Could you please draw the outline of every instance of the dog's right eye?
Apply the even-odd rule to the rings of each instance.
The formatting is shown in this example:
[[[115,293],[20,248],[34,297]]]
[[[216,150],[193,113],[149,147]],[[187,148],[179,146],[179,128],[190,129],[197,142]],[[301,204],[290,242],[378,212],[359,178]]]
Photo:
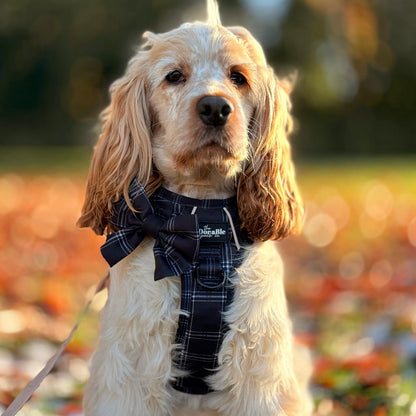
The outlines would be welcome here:
[[[185,78],[183,74],[178,70],[174,70],[167,74],[165,78],[169,83],[175,84],[186,81],[185,80]]]
[[[235,71],[230,74],[230,78],[233,83],[238,87],[241,87],[247,84],[247,80],[245,76],[242,74],[238,72]]]

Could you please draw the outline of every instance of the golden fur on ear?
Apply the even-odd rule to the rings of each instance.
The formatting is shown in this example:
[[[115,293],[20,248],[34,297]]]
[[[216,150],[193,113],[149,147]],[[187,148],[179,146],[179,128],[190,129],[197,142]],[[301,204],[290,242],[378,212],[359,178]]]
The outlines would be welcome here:
[[[280,81],[275,75],[272,69],[268,67],[262,47],[246,28],[240,27],[228,27],[231,32],[240,39],[251,58],[257,65],[258,73],[262,80],[260,84],[261,88],[258,97],[258,103],[255,113],[252,118],[252,125],[250,131],[252,143],[251,149],[252,153],[239,179],[237,186],[237,193],[239,210],[242,226],[254,241],[278,240],[301,230],[303,216],[303,208],[301,199],[297,188],[288,137],[292,130],[293,123],[290,111],[290,101],[289,96],[293,83],[288,80]]]
[[[289,84],[278,80],[270,68],[261,69],[264,75],[263,90],[260,95],[260,101],[253,117],[251,132],[252,148],[252,155],[239,179],[237,192],[239,211],[242,222],[242,227],[247,230],[249,237],[255,241],[277,240],[285,237],[290,234],[299,232],[302,224],[303,212],[302,202],[297,188],[288,137],[292,129],[292,119],[290,113]]]
[[[226,27],[227,29],[235,35],[243,44],[252,60],[259,66],[263,67],[267,67],[266,59],[262,48],[258,41],[256,40],[246,28],[239,26]]]
[[[86,196],[82,212],[77,224],[81,227],[90,227],[98,234],[102,234],[107,226],[113,203],[119,199],[123,193],[128,200],[128,188],[132,179],[136,177],[144,184],[148,185],[152,174],[152,153],[150,140],[151,130],[151,117],[146,95],[146,82],[144,74],[147,59],[146,51],[140,51],[129,63],[125,75],[110,86],[111,102],[101,115],[102,123],[102,130],[95,148],[87,181]]]

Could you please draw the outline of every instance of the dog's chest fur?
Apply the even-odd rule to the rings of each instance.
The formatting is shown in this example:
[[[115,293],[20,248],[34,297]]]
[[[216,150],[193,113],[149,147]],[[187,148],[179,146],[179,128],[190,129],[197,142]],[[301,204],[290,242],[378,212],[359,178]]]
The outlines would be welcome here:
[[[118,356],[118,348],[122,349],[128,358],[125,373],[118,362],[117,378],[132,377],[141,383],[146,383],[146,379],[157,379],[167,384],[181,373],[174,366],[172,358],[175,348],[175,341],[180,313],[181,297],[181,283],[178,277],[166,278],[158,282],[154,281],[153,239],[147,238],[134,252],[111,269],[111,282],[108,300],[102,316],[102,337],[114,341],[106,344],[109,349],[105,357]],[[274,339],[277,333],[285,328],[283,322],[287,319],[286,302],[283,294],[282,267],[280,259],[273,243],[251,245],[244,261],[232,278],[234,293],[233,301],[224,318],[230,328],[225,337],[218,355],[219,370],[211,377],[210,383],[213,388],[220,389],[221,380],[229,370],[227,362],[239,358],[243,366],[246,359],[245,343],[259,336]],[[135,374],[128,374],[127,370],[133,360],[136,364]],[[149,368],[157,368],[158,374],[146,374]],[[270,274],[270,268],[274,269],[276,273]],[[260,350],[258,359],[262,362]],[[282,332],[282,340],[286,338]]]

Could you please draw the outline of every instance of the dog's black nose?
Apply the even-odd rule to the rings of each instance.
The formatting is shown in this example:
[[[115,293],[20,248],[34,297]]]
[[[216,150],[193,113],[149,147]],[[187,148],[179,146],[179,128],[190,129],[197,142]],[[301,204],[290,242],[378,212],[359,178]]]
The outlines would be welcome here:
[[[207,125],[216,127],[225,125],[229,116],[233,112],[233,107],[231,103],[226,98],[219,96],[205,96],[198,101],[197,106],[197,111],[199,116],[203,122]]]

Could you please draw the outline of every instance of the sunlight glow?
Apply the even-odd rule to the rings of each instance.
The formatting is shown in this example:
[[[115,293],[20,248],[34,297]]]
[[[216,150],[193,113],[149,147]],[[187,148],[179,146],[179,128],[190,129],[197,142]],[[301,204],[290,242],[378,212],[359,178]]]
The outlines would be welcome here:
[[[4,310],[0,312],[0,333],[11,334],[17,333],[23,331],[25,328],[24,322],[22,316],[20,312],[16,310]]]
[[[333,218],[327,214],[322,213],[316,215],[310,219],[306,222],[304,230],[304,234],[309,243],[314,246],[319,247],[324,247],[329,245],[334,239],[336,235],[337,231],[337,227],[335,222]]]
[[[416,247],[416,216],[410,223],[408,229],[408,238],[410,243],[415,247]]]

